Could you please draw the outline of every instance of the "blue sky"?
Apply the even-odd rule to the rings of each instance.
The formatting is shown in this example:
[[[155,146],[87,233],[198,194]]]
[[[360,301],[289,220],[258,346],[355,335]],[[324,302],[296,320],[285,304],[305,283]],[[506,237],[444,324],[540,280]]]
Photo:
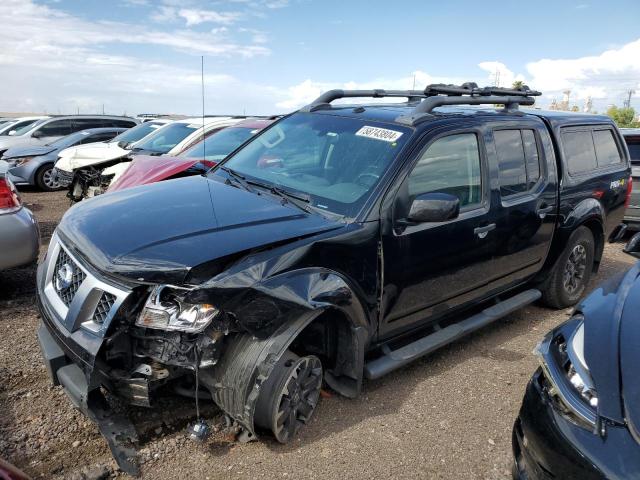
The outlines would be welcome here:
[[[640,108],[640,1],[607,1],[469,2],[416,1],[250,0],[211,1],[195,0],[112,0],[108,2],[85,0],[3,0],[0,5],[0,45],[0,67],[5,91],[0,99],[0,111],[95,112],[104,108],[109,113],[169,112],[198,114],[200,110],[200,55],[204,55],[207,113],[278,113],[293,110],[328,88],[411,88],[415,76],[417,88],[432,82],[475,81],[482,85],[494,82],[497,71],[502,87],[519,78],[545,93],[539,104],[545,106],[571,89],[571,103],[582,107],[590,96],[597,111],[612,103],[621,104],[629,88],[639,91],[631,104]]]

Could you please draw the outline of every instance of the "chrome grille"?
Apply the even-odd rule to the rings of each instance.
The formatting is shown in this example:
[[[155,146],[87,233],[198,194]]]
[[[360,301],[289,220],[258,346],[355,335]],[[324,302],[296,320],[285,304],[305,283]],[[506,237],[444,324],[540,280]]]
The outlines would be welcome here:
[[[116,296],[107,292],[103,292],[97,305],[92,318],[93,321],[99,324],[103,323],[107,317],[116,299]]]
[[[53,282],[55,290],[60,298],[67,307],[70,305],[78,289],[87,276],[69,256],[64,249],[60,249],[58,257],[54,269],[53,276]],[[72,272],[69,285],[65,285],[59,277],[60,271],[66,266],[71,269]]]

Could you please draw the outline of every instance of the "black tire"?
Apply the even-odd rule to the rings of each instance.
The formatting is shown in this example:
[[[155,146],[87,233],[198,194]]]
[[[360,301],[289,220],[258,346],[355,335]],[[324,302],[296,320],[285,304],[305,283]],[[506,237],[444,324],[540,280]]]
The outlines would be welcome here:
[[[256,406],[254,419],[256,426],[270,431],[279,443],[287,443],[295,437],[300,428],[308,422],[314,412],[319,400],[323,374],[321,362],[317,357],[312,355],[300,357],[288,350],[283,355],[267,379],[262,386]]]
[[[593,234],[589,228],[581,226],[572,233],[564,250],[556,262],[543,289],[542,300],[547,306],[560,309],[575,305],[581,298],[589,282],[593,268],[594,262],[595,244]]]
[[[54,163],[49,163],[41,166],[37,171],[35,175],[35,182],[38,187],[39,188],[44,191],[54,191],[60,189],[59,184],[54,180],[52,176],[52,172],[54,167]]]

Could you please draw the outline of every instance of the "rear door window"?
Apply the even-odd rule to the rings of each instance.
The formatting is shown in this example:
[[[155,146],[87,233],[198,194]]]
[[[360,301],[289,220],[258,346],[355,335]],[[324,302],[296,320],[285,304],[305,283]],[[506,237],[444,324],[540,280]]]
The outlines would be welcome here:
[[[614,137],[612,130],[607,129],[605,130],[597,130],[593,131],[593,139],[595,147],[597,162],[599,167],[615,164],[621,162],[620,152]]]
[[[564,155],[566,160],[569,174],[574,175],[583,173],[597,168],[596,154],[593,142],[592,135],[590,130],[574,130],[572,131],[564,131],[561,135]]]
[[[541,176],[540,157],[534,131],[529,129],[523,130],[500,130],[494,131],[494,139],[498,160],[501,196],[506,197],[527,192],[535,186]]]

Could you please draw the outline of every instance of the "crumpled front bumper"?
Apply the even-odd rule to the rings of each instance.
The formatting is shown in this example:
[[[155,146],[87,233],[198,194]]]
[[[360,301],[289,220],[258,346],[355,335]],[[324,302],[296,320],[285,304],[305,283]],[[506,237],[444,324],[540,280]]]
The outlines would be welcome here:
[[[68,344],[61,341],[46,311],[42,306],[39,296],[38,301],[43,321],[38,329],[37,336],[43,360],[54,385],[60,385],[75,407],[97,424],[121,470],[132,475],[139,474],[135,445],[138,441],[137,433],[133,425],[125,415],[116,413],[112,410],[98,386],[91,380],[92,376],[84,363],[83,368],[73,360],[79,361],[77,353],[70,349]]]

